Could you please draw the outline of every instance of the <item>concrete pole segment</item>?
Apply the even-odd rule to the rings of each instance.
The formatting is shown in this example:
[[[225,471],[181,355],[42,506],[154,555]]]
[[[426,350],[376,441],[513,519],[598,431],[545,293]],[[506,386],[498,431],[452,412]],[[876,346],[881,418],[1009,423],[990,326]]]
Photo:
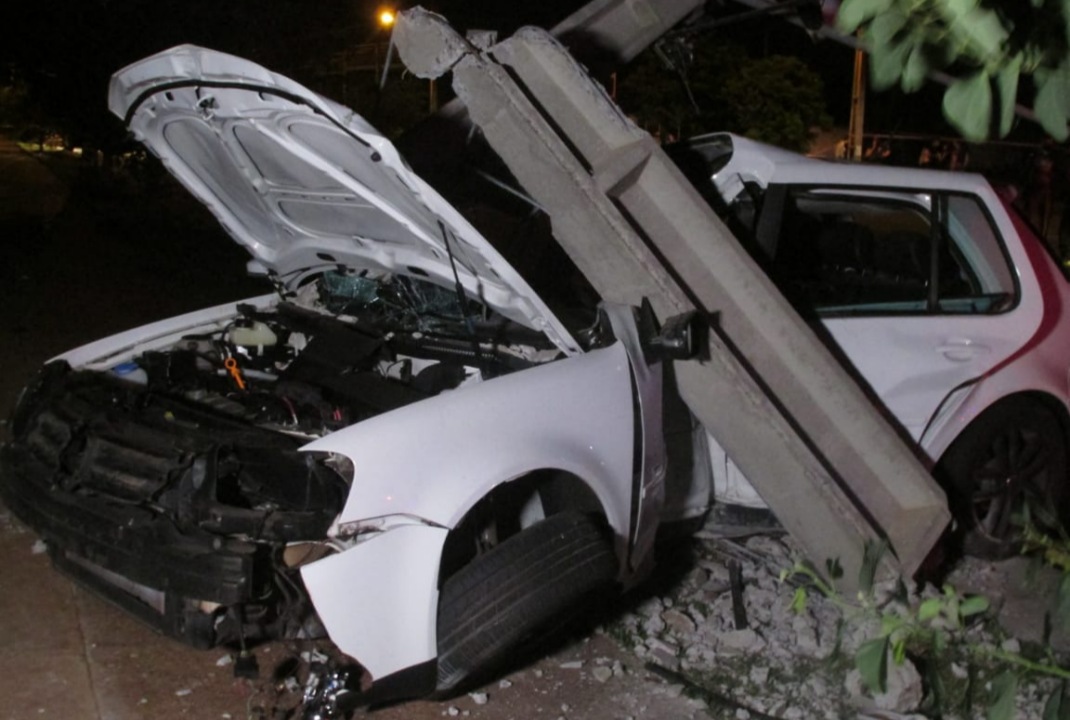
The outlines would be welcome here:
[[[865,541],[887,536],[905,575],[916,571],[948,520],[945,497],[921,463],[782,296],[647,133],[634,126],[557,42],[544,32],[528,28],[484,53],[469,51],[453,65],[453,85],[477,125],[527,191],[549,212],[555,237],[605,299],[637,305],[648,297],[660,319],[695,308],[713,319],[709,360],[677,363],[678,390],[693,412],[714,435],[819,568],[827,558],[840,560],[848,586],[857,578]],[[412,10],[398,22],[423,49],[411,58],[416,62],[453,42],[454,32],[438,17]]]

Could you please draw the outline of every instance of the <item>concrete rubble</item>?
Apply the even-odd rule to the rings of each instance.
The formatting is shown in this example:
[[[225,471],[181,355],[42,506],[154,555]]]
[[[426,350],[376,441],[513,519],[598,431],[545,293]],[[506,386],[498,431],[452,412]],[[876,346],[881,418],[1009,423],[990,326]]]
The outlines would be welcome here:
[[[929,687],[909,658],[899,666],[890,660],[886,693],[874,694],[865,689],[853,658],[862,642],[879,636],[879,622],[861,623],[812,590],[803,613],[796,613],[791,606],[796,585],[779,580],[781,570],[788,569],[801,557],[800,547],[788,536],[755,536],[737,541],[702,532],[696,545],[694,566],[665,593],[648,597],[603,630],[634,651],[639,660],[669,670],[693,684],[691,689],[710,703],[712,717],[729,717],[726,708],[752,717],[794,719],[906,720],[929,717],[922,706]],[[1018,718],[1040,720],[1047,697],[1056,684],[1051,680],[1026,678],[1019,689]],[[744,600],[749,627],[736,629],[725,564],[729,559],[741,563],[744,580]],[[1014,648],[1018,643],[1001,640],[981,626],[970,630],[972,642]],[[901,612],[889,585],[874,594],[891,612]],[[944,715],[945,720],[983,719],[986,708],[979,702],[970,716]],[[961,666],[949,670],[963,684],[967,683],[967,671]],[[995,676],[982,669],[978,678],[983,684]],[[937,593],[934,588],[926,588],[923,597]]]

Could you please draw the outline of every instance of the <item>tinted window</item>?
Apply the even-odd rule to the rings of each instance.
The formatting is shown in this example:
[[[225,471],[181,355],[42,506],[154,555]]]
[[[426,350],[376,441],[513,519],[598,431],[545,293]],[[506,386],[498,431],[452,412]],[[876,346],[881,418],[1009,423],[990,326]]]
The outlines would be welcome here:
[[[764,250],[770,273],[785,294],[802,310],[811,310],[823,315],[852,314],[988,313],[1008,308],[1014,293],[1013,276],[990,220],[974,197],[935,195],[917,194],[788,188],[771,189],[767,197],[767,209],[779,207],[780,223],[759,222],[756,241]],[[768,202],[773,193],[781,195],[782,202]]]

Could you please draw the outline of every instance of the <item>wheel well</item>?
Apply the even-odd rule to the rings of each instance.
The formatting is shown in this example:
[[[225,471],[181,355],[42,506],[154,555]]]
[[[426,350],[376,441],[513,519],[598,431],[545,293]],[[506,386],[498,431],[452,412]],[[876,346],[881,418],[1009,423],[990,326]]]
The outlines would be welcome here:
[[[577,476],[561,470],[546,469],[532,472],[497,486],[472,506],[451,531],[444,544],[439,573],[439,588],[452,575],[485,550],[518,533],[533,522],[567,511],[578,511],[597,518],[607,525],[603,506],[589,485]]]
[[[1005,396],[992,403],[974,418],[970,422],[949,444],[939,459],[936,464],[938,480],[940,478],[940,470],[949,454],[959,439],[965,437],[976,425],[981,419],[994,412],[999,412],[999,408],[1011,403],[1026,402],[1042,407],[1052,413],[1058,420],[1064,441],[1070,448],[1070,415],[1065,404],[1049,393],[1041,391],[1024,391]]]
[[[1028,495],[1032,494],[1034,507],[1057,511],[1050,528],[1067,521],[1066,494],[1061,489],[1057,496],[1043,474],[1031,491],[1031,476],[1020,473],[1055,473],[1052,477],[1065,477],[1070,419],[1066,407],[1050,393],[1028,391],[1005,396],[985,408],[951,442],[934,468],[934,476],[947,493],[950,509],[958,522],[948,536],[950,549],[955,556],[962,553],[988,558],[1001,558],[1014,551],[1020,535],[1007,520]],[[976,469],[990,465],[1014,480],[995,483],[990,477],[986,483]],[[1038,445],[1019,436],[1019,427],[1032,432],[1032,436],[1041,438]],[[1023,470],[1017,462],[1032,464],[1035,470]],[[1061,458],[1051,453],[1057,449]]]

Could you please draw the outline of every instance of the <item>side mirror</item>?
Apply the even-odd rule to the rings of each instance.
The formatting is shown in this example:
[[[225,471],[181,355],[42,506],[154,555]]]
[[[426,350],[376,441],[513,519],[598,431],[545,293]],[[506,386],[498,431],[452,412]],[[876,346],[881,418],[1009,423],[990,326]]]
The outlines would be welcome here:
[[[708,348],[707,339],[708,325],[696,310],[670,317],[660,327],[649,300],[644,298],[638,312],[637,323],[645,360],[650,363],[666,360],[688,360],[702,357]]]

